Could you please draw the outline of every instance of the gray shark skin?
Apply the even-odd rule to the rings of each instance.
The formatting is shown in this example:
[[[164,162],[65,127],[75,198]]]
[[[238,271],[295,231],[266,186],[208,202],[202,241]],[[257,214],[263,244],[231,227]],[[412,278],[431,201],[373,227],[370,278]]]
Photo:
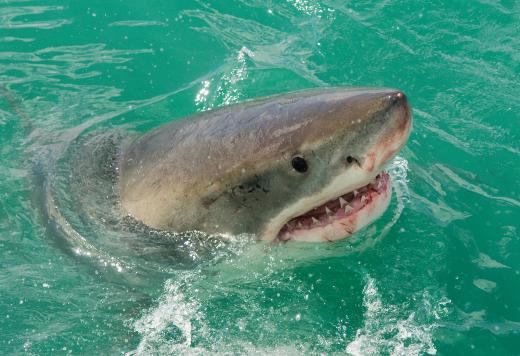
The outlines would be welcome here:
[[[380,88],[323,88],[303,91],[246,102],[203,113],[164,125],[136,139],[123,148],[119,164],[119,190],[121,205],[126,213],[154,229],[176,231],[198,230],[212,234],[253,234],[266,241],[331,241],[346,237],[374,220],[386,209],[391,195],[388,175],[381,170],[405,143],[411,130],[411,114],[405,95],[399,90]]]

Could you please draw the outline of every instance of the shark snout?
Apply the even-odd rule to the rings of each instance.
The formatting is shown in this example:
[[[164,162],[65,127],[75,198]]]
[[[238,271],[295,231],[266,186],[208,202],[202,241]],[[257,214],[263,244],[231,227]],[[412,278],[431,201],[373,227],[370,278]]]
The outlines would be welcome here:
[[[380,132],[375,143],[367,153],[363,161],[362,168],[368,171],[375,172],[380,171],[382,166],[392,159],[406,142],[412,129],[412,118],[409,104],[406,95],[401,91],[395,91],[388,94],[385,99],[388,103],[386,117],[380,129]]]
[[[391,99],[393,108],[390,114],[390,119],[396,122],[390,130],[402,131],[405,135],[403,144],[405,143],[411,130],[411,126],[412,120],[410,108],[406,95],[402,91],[398,91],[392,95]]]
[[[394,104],[398,104],[401,102],[406,102],[406,98],[405,94],[401,91],[397,91],[389,95],[390,101]]]
[[[388,94],[386,98],[388,102],[389,106],[389,110],[395,109],[402,110],[403,118],[403,119],[410,120],[409,115],[404,115],[410,112],[408,111],[410,110],[407,97],[402,91],[398,90],[397,90]]]

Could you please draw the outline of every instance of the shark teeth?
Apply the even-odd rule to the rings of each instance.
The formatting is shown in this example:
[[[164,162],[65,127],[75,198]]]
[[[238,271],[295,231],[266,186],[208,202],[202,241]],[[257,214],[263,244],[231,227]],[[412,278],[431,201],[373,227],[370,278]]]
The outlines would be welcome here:
[[[284,225],[280,233],[283,234],[296,234],[315,229],[316,233],[320,233],[319,229],[327,229],[329,225],[335,228],[339,225],[344,225],[342,221],[348,221],[356,219],[357,212],[376,201],[379,194],[386,189],[388,182],[388,175],[382,176],[378,175],[375,179],[366,185],[339,196],[319,206],[312,209],[301,215],[294,217]],[[353,232],[347,231],[349,234]]]
[[[325,207],[325,211],[328,216],[330,216],[334,214],[333,211],[331,211],[326,205]]]
[[[342,208],[346,205],[348,204],[346,200],[341,197],[339,197],[339,199],[340,207]]]

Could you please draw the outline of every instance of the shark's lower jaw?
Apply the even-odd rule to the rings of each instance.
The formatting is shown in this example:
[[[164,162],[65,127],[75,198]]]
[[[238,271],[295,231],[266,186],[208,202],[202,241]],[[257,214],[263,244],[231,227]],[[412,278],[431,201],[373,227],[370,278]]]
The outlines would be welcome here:
[[[345,238],[368,224],[380,216],[386,209],[390,201],[391,191],[390,176],[385,172],[381,172],[369,184],[331,200],[326,203],[292,219],[283,226],[277,235],[276,240],[282,242],[293,240],[313,242],[326,241],[332,241]]]

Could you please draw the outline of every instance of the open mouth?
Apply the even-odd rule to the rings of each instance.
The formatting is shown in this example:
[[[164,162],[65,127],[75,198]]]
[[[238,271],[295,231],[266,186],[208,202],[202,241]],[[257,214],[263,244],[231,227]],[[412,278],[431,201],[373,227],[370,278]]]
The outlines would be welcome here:
[[[277,237],[279,241],[297,240],[306,241],[331,241],[343,238],[351,234],[355,231],[366,225],[383,213],[388,204],[391,190],[390,181],[390,177],[387,173],[383,171],[376,176],[371,182],[364,186],[333,199],[320,206],[314,208],[303,214],[289,220],[280,230]]]

